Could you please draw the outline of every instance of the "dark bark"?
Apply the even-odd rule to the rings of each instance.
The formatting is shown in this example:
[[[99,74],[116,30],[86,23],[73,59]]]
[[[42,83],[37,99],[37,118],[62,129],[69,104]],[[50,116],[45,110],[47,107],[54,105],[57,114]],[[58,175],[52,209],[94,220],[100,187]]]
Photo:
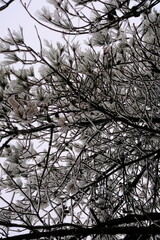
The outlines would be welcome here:
[[[4,5],[0,7],[0,11],[4,10],[5,9],[13,2],[15,1],[13,0],[8,1],[10,2],[5,2],[5,4]]]
[[[79,238],[80,237],[84,237],[95,234],[98,235],[103,234],[109,235],[124,234],[128,234],[133,237],[134,236],[136,231],[137,235],[144,235],[142,236],[151,235],[159,235],[160,233],[160,227],[155,226],[141,227],[102,227],[98,226],[91,228],[70,229],[56,230],[48,232],[39,232],[27,234],[16,236],[5,238],[3,239],[6,240],[19,240],[36,239],[34,238],[39,239],[43,237],[48,238],[52,237],[69,236],[67,237],[71,236]]]

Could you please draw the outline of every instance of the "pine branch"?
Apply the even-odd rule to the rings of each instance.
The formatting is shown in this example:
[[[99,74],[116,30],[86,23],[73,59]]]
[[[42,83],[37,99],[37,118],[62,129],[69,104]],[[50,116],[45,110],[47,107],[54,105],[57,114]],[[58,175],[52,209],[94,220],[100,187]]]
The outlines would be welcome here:
[[[14,0],[10,0],[9,2],[5,2],[5,4],[4,5],[0,7],[0,11],[1,11],[7,8]]]

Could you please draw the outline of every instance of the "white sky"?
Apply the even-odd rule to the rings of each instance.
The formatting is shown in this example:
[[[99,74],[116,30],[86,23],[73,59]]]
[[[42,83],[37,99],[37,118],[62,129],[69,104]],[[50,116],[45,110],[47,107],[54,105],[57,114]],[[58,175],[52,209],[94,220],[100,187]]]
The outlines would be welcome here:
[[[36,25],[39,33],[43,40],[44,38],[52,40],[54,42],[62,41],[61,35],[56,32],[51,31],[37,23],[30,17],[22,6],[20,2],[20,0],[15,0],[5,9],[1,11],[0,12],[0,37],[6,36],[7,34],[8,29],[17,31],[19,30],[19,26],[22,26],[24,30],[25,39],[26,43],[27,43],[33,47],[37,48],[37,38],[35,28],[34,26]],[[30,3],[30,5],[29,9],[33,9],[33,13],[42,8],[40,7],[46,6],[46,4],[52,9],[52,8],[51,4],[48,5],[47,0],[25,0],[26,4]],[[135,18],[131,20],[134,22],[138,20],[139,19]],[[156,5],[156,9],[160,9],[160,3],[158,8]],[[86,35],[81,38],[89,38]],[[0,6],[2,5],[0,0]],[[134,3],[134,1],[131,2]]]
[[[42,26],[35,21],[30,17],[22,6],[20,2],[20,0],[16,0],[7,7],[7,8],[2,11],[0,11],[0,37],[3,37],[7,35],[8,27],[11,31],[13,30],[17,31],[19,30],[19,26],[22,26],[24,31],[25,41],[26,43],[35,49],[38,50],[39,45],[35,29],[35,25],[37,26],[39,34],[40,35],[42,39],[48,39],[52,41],[54,43],[61,41],[62,42],[61,34],[58,33],[50,30]],[[27,3],[26,4],[30,3],[29,9],[33,9],[32,11],[33,13],[42,8],[40,7],[46,6],[46,3],[51,9],[52,11],[52,7],[50,3],[49,6],[47,2],[47,0],[24,0],[22,1]],[[88,35],[82,35],[81,34],[80,39],[88,39]],[[131,20],[134,22],[138,20],[139,19],[135,18]],[[134,5],[134,1],[132,1],[133,6]],[[79,38],[75,39],[79,41]],[[0,6],[2,5],[0,2]],[[72,39],[72,37],[69,38]]]
[[[37,37],[34,25],[36,25],[38,29],[39,33],[43,40],[45,38],[50,40],[54,42],[62,41],[61,36],[61,35],[56,32],[51,31],[41,26],[31,19],[24,9],[21,5],[19,0],[16,0],[8,6],[5,10],[1,11],[0,12],[0,37],[3,37],[7,35],[8,29],[17,31],[19,30],[19,26],[22,26],[23,30],[24,30],[25,42],[33,47],[38,50],[37,45],[38,40]],[[39,11],[41,7],[42,6],[46,4],[46,0],[32,0],[31,3],[31,7],[36,10],[37,8],[37,2]],[[31,1],[27,0],[26,1],[26,3]],[[88,38],[88,36],[85,37]]]
[[[17,31],[19,30],[19,26],[22,26],[24,31],[25,41],[28,44],[35,48],[37,48],[37,43],[38,41],[35,29],[35,25],[37,26],[38,30],[39,33],[43,40],[43,38],[49,39],[48,38],[54,42],[61,40],[61,35],[45,28],[38,24],[30,17],[22,6],[19,0],[15,0],[14,2],[10,4],[7,8],[2,11],[0,11],[0,37],[6,36],[8,33],[8,29],[9,27],[11,31],[13,30]],[[37,2],[38,4],[38,9],[40,10],[42,6],[46,4],[46,0],[32,0],[30,6],[33,10],[33,12],[37,10]],[[25,3],[29,2],[29,0],[28,1],[26,0]]]

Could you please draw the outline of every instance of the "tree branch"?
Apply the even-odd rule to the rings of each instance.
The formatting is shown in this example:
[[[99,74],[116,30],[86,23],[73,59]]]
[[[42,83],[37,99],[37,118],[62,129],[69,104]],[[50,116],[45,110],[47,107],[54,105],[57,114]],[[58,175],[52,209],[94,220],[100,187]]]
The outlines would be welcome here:
[[[86,236],[84,237],[94,234],[98,235],[101,234],[113,235],[120,234],[126,234],[135,235],[135,232],[140,235],[140,234],[147,235],[152,234],[150,235],[155,235],[160,234],[160,227],[155,226],[139,227],[103,227],[97,226],[92,228],[88,228],[74,229],[76,228],[68,229],[56,230],[48,232],[39,232],[27,234],[16,236],[5,238],[3,239],[6,240],[15,240],[38,239],[44,237],[48,238],[53,237],[68,236],[81,237]]]
[[[0,11],[1,11],[8,7],[14,0],[10,0],[9,2],[5,2],[5,4],[4,5],[0,7]]]

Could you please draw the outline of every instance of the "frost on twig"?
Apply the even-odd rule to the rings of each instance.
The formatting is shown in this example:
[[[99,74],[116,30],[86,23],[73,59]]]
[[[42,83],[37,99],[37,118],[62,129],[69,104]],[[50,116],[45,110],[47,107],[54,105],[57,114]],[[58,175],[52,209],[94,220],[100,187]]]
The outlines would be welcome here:
[[[16,95],[12,95],[8,98],[8,102],[11,106],[13,110],[15,117],[16,117],[22,120],[28,120],[33,119],[34,115],[35,117],[38,111],[37,107],[35,102],[30,101],[25,104],[27,105],[23,105],[19,103],[15,96]]]

